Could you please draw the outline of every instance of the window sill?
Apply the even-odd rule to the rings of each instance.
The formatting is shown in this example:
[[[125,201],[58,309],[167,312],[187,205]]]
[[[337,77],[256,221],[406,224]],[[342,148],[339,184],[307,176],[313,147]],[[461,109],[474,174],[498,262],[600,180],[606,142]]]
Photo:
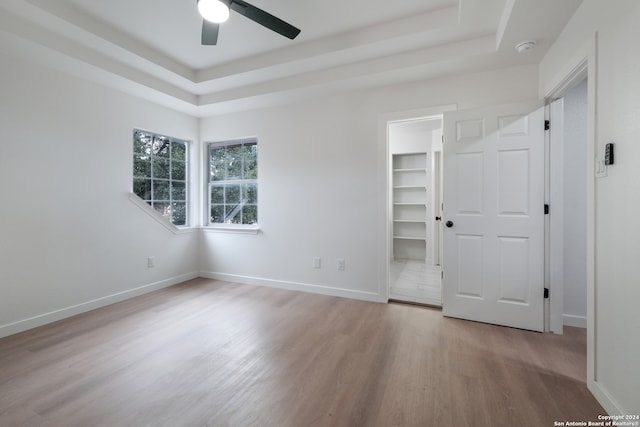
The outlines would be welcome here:
[[[222,224],[224,225],[213,225],[203,226],[202,230],[209,233],[227,233],[246,234],[250,234],[257,235],[260,230],[259,226],[238,226],[228,225]]]
[[[168,230],[175,234],[183,234],[192,233],[196,228],[185,226],[176,226],[170,222],[151,207],[147,203],[134,193],[129,193],[129,200],[158,223],[163,226]]]

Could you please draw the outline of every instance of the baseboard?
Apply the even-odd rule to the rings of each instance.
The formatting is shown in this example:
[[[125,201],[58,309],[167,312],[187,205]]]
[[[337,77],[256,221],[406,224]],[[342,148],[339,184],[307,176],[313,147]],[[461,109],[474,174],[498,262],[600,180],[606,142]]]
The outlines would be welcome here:
[[[387,301],[382,296],[377,293],[352,290],[327,286],[261,278],[214,272],[206,272],[200,271],[200,277],[230,282],[281,289],[297,291],[325,295],[341,297],[365,301],[382,303]]]
[[[618,404],[608,391],[598,382],[594,381],[589,381],[587,384],[589,391],[593,394],[596,399],[609,415],[634,415],[625,412],[622,407]]]
[[[149,284],[125,291],[89,301],[79,304],[26,319],[0,326],[0,338],[15,334],[83,313],[92,310],[131,298],[161,289],[189,280],[199,277],[198,272],[192,272]]]
[[[565,326],[569,326],[581,328],[587,328],[587,320],[586,316],[579,316],[563,314],[563,323]]]

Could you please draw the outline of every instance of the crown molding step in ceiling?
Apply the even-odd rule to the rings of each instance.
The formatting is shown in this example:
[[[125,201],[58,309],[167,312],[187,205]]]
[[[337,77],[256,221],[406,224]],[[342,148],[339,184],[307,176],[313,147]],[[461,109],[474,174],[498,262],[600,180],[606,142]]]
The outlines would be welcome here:
[[[203,18],[198,11],[198,1],[152,0],[95,2],[91,0],[4,0],[0,5],[0,47],[48,66],[90,79],[196,116],[224,113],[241,108],[272,105],[329,91],[344,91],[534,63],[538,63],[582,0],[483,0],[408,0],[401,2],[373,0],[336,1],[254,0],[251,4],[237,0],[226,2],[232,12],[216,34],[215,45],[202,45]],[[514,46],[524,41],[534,41],[536,47],[519,55]],[[18,38],[22,49],[9,48]]]

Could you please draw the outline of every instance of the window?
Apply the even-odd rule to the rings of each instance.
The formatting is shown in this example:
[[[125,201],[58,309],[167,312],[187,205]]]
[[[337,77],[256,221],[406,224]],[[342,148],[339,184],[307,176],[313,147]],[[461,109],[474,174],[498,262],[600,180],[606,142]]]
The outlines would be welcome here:
[[[209,225],[228,224],[254,226],[258,225],[257,198],[257,142],[256,138],[212,143],[208,145],[209,173],[208,183],[209,205]]]
[[[185,141],[136,129],[134,130],[133,147],[133,192],[176,226],[187,226],[187,170],[188,166],[187,151],[187,142]]]

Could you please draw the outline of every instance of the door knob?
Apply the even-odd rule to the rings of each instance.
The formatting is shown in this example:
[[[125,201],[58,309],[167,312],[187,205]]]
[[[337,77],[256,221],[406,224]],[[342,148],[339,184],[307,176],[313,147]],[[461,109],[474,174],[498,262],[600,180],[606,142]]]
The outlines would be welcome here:
[[[454,223],[453,222],[449,220],[450,221],[448,221],[445,223],[446,227],[450,228],[453,227]]]

